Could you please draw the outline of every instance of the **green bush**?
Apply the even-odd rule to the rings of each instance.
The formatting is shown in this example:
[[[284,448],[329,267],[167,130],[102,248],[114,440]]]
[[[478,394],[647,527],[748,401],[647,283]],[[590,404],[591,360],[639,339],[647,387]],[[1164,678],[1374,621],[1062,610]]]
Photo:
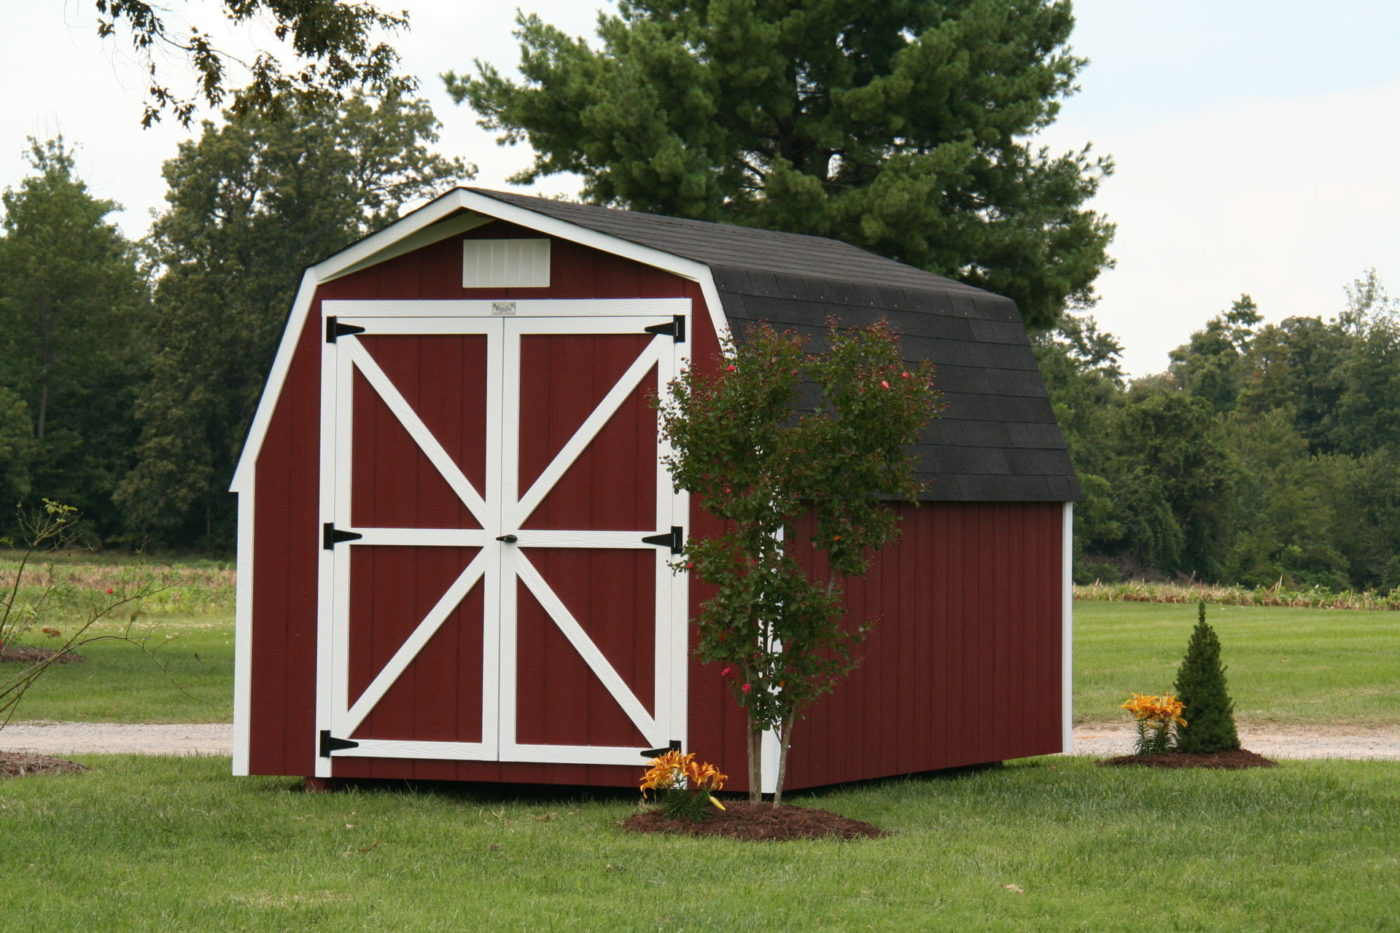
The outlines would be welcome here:
[[[1220,642],[1214,630],[1205,620],[1205,601],[1198,603],[1198,621],[1193,631],[1175,682],[1176,696],[1185,707],[1186,725],[1178,728],[1177,750],[1182,752],[1207,753],[1240,748],[1240,744],[1233,716],[1233,704],[1228,694],[1224,668],[1220,661]]]

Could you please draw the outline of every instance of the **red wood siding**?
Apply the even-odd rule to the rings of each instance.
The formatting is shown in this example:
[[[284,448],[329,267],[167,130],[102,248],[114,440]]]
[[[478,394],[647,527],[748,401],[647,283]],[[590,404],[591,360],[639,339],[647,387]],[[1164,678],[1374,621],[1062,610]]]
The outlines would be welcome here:
[[[564,241],[552,241],[551,287],[516,289],[462,289],[461,237],[454,237],[320,286],[304,329],[256,468],[250,773],[311,775],[315,765],[315,684],[317,575],[320,550],[319,499],[320,301],[328,299],[421,299],[690,298],[693,328],[711,334],[699,286],[659,270]],[[438,779],[633,787],[641,770],[626,767],[395,759],[336,758],[334,772],[339,777]],[[418,661],[389,695],[385,715],[364,726],[427,739],[451,731],[478,710],[469,694],[480,682],[459,684],[442,702],[452,710],[430,712],[423,685],[451,677],[443,671],[420,671]],[[421,400],[443,393],[433,379],[475,368],[471,337],[436,344],[460,360],[419,360],[407,345],[367,336],[362,341],[417,408]],[[606,555],[581,566],[561,555],[537,550],[541,572],[587,628],[585,616],[625,616],[630,610],[606,595],[590,593],[587,580],[610,574]],[[412,489],[396,493],[357,470],[353,509],[387,525],[406,526],[399,518],[415,503],[440,499],[445,491],[431,466],[416,461],[405,465]],[[466,444],[456,450],[451,438],[468,438],[481,429],[480,411],[446,402],[426,407],[425,421],[474,482],[481,482],[484,466]],[[522,669],[522,741],[547,740],[561,724],[531,708],[530,695],[546,696],[569,678],[549,669]],[[481,606],[470,598],[435,638],[455,639],[460,649],[479,632]],[[608,656],[650,657],[650,631],[623,645],[620,632],[588,629]],[[631,724],[601,712],[581,727],[603,740],[630,729]],[[618,672],[641,697],[650,697],[651,667],[622,664]],[[389,576],[422,578],[426,589],[447,571],[416,562],[414,568],[380,567]],[[372,414],[356,431],[396,430],[387,412],[374,413],[371,391],[362,396]],[[504,223],[493,223],[466,234],[472,237],[539,236]],[[352,658],[354,684],[360,689],[381,657]],[[609,465],[584,463],[573,483],[594,484],[586,474],[606,470]],[[550,495],[537,515],[557,518],[559,497]],[[609,505],[587,491],[580,500],[595,514]],[[574,337],[539,342],[540,366],[549,366],[550,342]],[[527,479],[544,464],[522,464]],[[626,403],[629,410],[644,410],[639,397]],[[649,492],[634,504],[638,509],[653,502]],[[617,598],[647,601],[650,593]],[[418,456],[407,442],[392,445]],[[474,525],[460,509],[461,527]],[[398,493],[412,498],[407,504],[390,497]],[[476,660],[464,650],[460,665]],[[627,511],[636,511],[629,503],[613,503]],[[556,398],[570,386],[555,387]]]
[[[472,589],[361,723],[347,738],[406,739],[429,741],[481,741],[483,595],[480,584]],[[359,546],[351,550],[351,590],[348,653],[351,701],[358,698],[479,550],[475,548]]]
[[[696,316],[704,313],[699,286],[664,271],[563,240],[551,240],[551,285],[547,287],[513,288],[462,288],[462,239],[467,238],[540,237],[538,233],[496,221],[459,237],[453,237],[324,284],[317,297],[335,299],[474,299],[493,300],[692,297]]]
[[[317,569],[320,551],[319,500],[319,421],[321,325],[318,315],[308,320],[298,341],[289,375],[276,405],[256,466],[254,518],[253,621],[249,767],[252,774],[313,774],[315,747],[315,665],[317,626]]]
[[[903,539],[878,556],[868,577],[848,585],[846,600],[854,618],[877,619],[860,667],[798,725],[788,786],[797,788],[1059,751],[1061,722],[1061,506],[1057,504],[929,504],[904,511]],[[461,237],[454,237],[321,286],[303,332],[256,465],[250,772],[310,776],[315,766],[317,572],[320,552],[319,499],[320,299],[488,299],[690,297],[693,366],[713,369],[719,348],[698,286],[667,273],[555,239],[549,288],[461,289]],[[427,738],[458,732],[477,710],[479,681],[463,676],[443,710],[430,710],[422,685],[453,678],[452,668],[475,665],[482,607],[469,599],[440,634],[458,659],[439,670],[413,671],[373,726]],[[621,786],[635,786],[641,767],[347,758],[335,759],[336,776]],[[745,722],[716,666],[690,661],[687,748],[730,773],[730,789],[745,791]],[[541,572],[578,617],[622,617],[648,593],[609,595],[590,586],[590,580],[630,571],[540,551]],[[396,383],[426,397],[442,394],[441,374],[476,370],[470,337],[440,345],[461,359],[422,361],[389,345],[372,350]],[[475,483],[484,475],[479,453],[450,439],[478,436],[484,422],[472,406],[446,402],[423,416]],[[550,714],[530,707],[531,695],[544,701],[569,672],[542,668],[523,673],[521,740],[554,741]],[[381,496],[377,482],[356,472],[355,509],[400,527],[404,504]],[[413,589],[438,589],[451,570],[420,563],[404,569],[391,557],[373,573],[413,581]],[[646,658],[651,638],[589,628],[589,633],[610,656]],[[404,466],[415,502],[442,498],[433,470],[415,462]],[[573,726],[612,742],[631,725],[601,716]],[[650,667],[623,664],[618,672],[641,698],[650,696]],[[495,222],[467,235],[484,237],[538,235]],[[351,658],[357,691],[381,658]],[[696,501],[689,535],[710,533],[715,524]],[[591,479],[580,474],[579,507],[597,509]],[[572,414],[560,405],[550,435],[568,436]],[[551,497],[541,507],[548,523],[569,503]],[[696,614],[708,588],[691,581],[690,612]],[[393,431],[388,415],[369,413],[376,430]],[[522,463],[522,479],[530,479],[544,464]],[[640,501],[615,503],[622,512],[646,507]],[[522,636],[531,623],[528,608],[522,611]],[[547,387],[540,405],[553,412]],[[537,365],[549,370],[548,347]]]
[[[866,577],[847,583],[844,600],[851,620],[875,623],[862,649],[862,664],[796,726],[787,787],[797,788],[1053,753],[1061,751],[1062,505],[1057,503],[926,503],[917,508],[902,506],[901,539],[877,555]],[[816,574],[824,570],[808,551],[808,568]]]

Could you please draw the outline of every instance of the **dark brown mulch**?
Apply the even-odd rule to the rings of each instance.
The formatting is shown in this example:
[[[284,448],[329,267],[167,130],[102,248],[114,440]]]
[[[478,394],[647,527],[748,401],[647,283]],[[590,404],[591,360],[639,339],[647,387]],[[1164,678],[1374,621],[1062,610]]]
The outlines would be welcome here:
[[[1173,752],[1155,755],[1126,755],[1102,760],[1097,764],[1113,766],[1139,766],[1161,768],[1195,768],[1238,769],[1260,767],[1277,767],[1277,762],[1245,749],[1238,749],[1209,753],[1195,753]]]
[[[36,754],[0,751],[0,778],[32,776],[79,772],[89,770],[84,766],[67,760]]]
[[[54,663],[63,663],[84,662],[85,658],[80,655],[69,652],[61,654],[55,650],[19,645],[7,645],[0,648],[0,662],[13,662],[29,664],[39,663],[54,657]]]
[[[667,818],[660,810],[651,810],[634,815],[618,824],[626,831],[643,833],[667,833],[697,836],[716,836],[749,841],[786,841],[800,839],[832,838],[844,840],[885,836],[885,832],[869,823],[844,817],[822,809],[791,806],[773,807],[767,803],[755,805],[745,801],[725,801],[725,811],[716,811],[703,821]]]

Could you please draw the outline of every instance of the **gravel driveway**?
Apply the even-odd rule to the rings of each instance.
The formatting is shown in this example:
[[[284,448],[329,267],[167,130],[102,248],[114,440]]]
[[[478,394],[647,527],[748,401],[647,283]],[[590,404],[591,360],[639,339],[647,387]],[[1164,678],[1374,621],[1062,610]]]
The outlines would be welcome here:
[[[14,722],[0,731],[0,746],[8,750],[51,755],[84,754],[224,755],[230,754],[233,728],[228,724],[118,724],[51,722]],[[1330,727],[1323,729],[1241,729],[1242,746],[1271,758],[1327,758],[1400,760],[1400,730]],[[1129,724],[1088,724],[1075,729],[1074,754],[1101,757],[1128,754],[1133,750],[1135,729]]]
[[[1393,729],[1346,727],[1302,728],[1253,728],[1238,726],[1242,746],[1263,756],[1278,759],[1319,758],[1400,760],[1400,730]],[[1074,754],[1102,757],[1130,754],[1134,751],[1136,729],[1132,724],[1087,724],[1074,730]]]
[[[228,724],[128,724],[35,721],[12,723],[0,730],[0,749],[49,755],[86,754],[215,755],[230,755],[232,742],[232,726]]]

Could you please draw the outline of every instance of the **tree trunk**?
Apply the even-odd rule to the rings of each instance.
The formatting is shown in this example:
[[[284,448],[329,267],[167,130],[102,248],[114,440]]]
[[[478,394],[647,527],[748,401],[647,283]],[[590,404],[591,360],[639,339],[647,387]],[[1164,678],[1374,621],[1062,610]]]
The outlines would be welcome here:
[[[755,804],[760,803],[762,798],[762,781],[761,748],[762,733],[755,730],[751,714],[748,720],[748,733],[747,758],[749,789],[749,802]]]
[[[791,731],[795,722],[795,713],[791,713],[781,722],[779,738],[779,755],[776,788],[773,803],[774,808],[781,806],[783,790],[786,779],[789,753],[791,742]]]

